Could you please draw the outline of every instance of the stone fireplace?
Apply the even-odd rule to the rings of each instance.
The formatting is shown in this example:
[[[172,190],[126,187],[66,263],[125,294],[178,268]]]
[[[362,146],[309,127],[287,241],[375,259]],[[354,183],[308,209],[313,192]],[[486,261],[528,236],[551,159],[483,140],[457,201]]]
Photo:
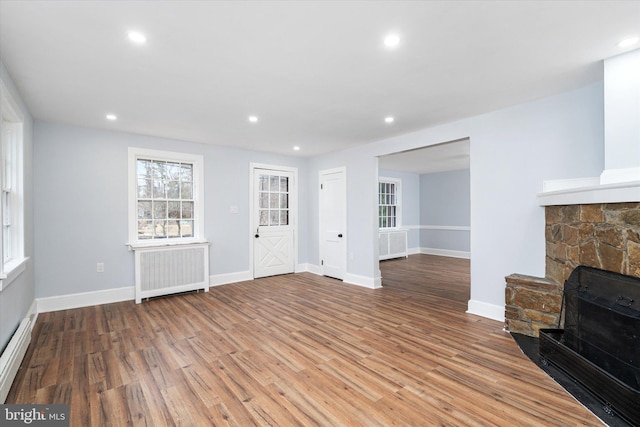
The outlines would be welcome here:
[[[607,203],[545,206],[546,269],[544,278],[513,274],[506,277],[506,292],[505,325],[509,331],[537,337],[540,328],[558,328],[561,324],[560,319],[563,284],[575,267],[584,265],[640,278],[640,201],[630,203]]]
[[[546,249],[544,278],[513,274],[506,278],[505,303],[505,325],[509,331],[537,337],[541,328],[562,328],[561,309],[564,282],[578,265],[582,265],[640,278],[640,119],[640,49],[603,60],[604,85],[604,171],[597,177],[552,180],[543,182],[543,191],[537,195],[539,204],[545,207],[545,235]]]

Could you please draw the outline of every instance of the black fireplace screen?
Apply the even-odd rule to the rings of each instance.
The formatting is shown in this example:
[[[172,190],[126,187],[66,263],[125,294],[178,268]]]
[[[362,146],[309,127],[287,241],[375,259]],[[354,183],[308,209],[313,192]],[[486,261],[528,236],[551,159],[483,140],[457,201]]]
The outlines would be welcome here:
[[[563,338],[565,344],[616,378],[633,388],[640,390],[640,280],[632,277],[587,267],[581,266],[576,268],[565,284],[565,324]]]
[[[557,366],[588,388],[608,405],[615,412],[635,425],[640,425],[640,279],[584,266],[578,266],[565,283],[564,296],[564,329],[540,329],[540,354],[543,359]]]

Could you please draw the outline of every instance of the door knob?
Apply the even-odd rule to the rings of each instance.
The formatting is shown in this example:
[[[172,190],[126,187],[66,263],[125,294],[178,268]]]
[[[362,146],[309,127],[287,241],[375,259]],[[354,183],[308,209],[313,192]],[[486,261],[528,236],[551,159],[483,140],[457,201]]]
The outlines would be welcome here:
[[[337,235],[339,236],[337,237],[342,238],[343,236],[343,234],[341,233]]]
[[[257,238],[259,238],[259,234],[256,233],[254,237]]]

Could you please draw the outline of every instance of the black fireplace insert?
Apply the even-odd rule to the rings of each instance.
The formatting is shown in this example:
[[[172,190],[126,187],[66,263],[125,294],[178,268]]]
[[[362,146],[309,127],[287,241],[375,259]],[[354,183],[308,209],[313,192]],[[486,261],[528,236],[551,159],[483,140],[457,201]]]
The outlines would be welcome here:
[[[540,329],[539,352],[544,362],[553,364],[582,384],[602,400],[608,411],[640,427],[640,279],[585,266],[578,266],[564,284],[564,329]]]

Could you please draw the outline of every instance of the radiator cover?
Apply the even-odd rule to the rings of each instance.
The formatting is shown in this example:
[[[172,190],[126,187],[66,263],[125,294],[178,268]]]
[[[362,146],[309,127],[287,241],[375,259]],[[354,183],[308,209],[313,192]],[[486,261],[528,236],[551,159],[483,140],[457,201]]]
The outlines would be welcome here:
[[[202,289],[207,292],[209,288],[209,243],[197,243],[196,244],[174,245],[134,248],[135,254],[135,298],[137,304],[145,298]]]

